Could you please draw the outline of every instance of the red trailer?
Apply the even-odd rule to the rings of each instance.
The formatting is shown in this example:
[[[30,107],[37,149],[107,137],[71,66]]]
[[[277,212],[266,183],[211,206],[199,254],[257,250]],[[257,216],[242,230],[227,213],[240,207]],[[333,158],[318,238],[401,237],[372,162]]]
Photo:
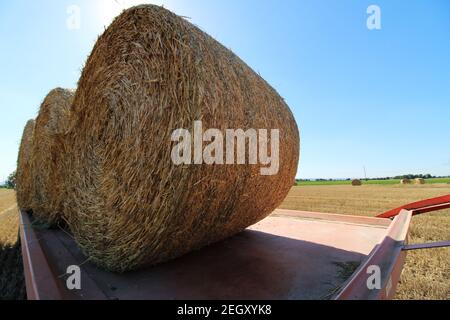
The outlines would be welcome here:
[[[99,269],[86,258],[69,233],[62,229],[47,230],[33,227],[29,214],[21,211],[21,226],[20,231],[27,293],[28,299],[212,299],[390,299],[394,297],[407,252],[413,250],[450,246],[450,242],[408,245],[407,236],[411,220],[414,215],[450,208],[450,195],[418,202],[394,209],[375,217],[352,216],[287,210],[276,210],[271,216],[233,237],[177,259],[151,268],[123,274],[110,273]],[[69,266],[79,266],[81,278],[81,289],[68,289],[67,282]]]

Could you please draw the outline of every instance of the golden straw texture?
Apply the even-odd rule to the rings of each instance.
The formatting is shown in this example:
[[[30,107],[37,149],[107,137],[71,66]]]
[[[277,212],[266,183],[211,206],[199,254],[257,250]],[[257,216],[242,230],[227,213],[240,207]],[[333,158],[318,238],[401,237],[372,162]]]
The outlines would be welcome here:
[[[76,240],[93,262],[107,269],[120,272],[166,261],[211,243],[233,235],[264,218],[280,204],[290,189],[296,173],[299,157],[299,133],[292,113],[278,93],[233,53],[186,20],[161,7],[150,5],[142,5],[127,10],[117,17],[98,40],[83,70],[71,111],[73,122],[66,138],[65,160],[69,169],[65,178],[65,191],[64,216]],[[195,120],[202,120],[204,128],[231,129],[280,129],[279,171],[277,175],[265,176],[260,175],[261,165],[174,165],[171,159],[171,134],[175,129],[184,128],[191,130]]]
[[[32,179],[34,194],[32,207],[34,215],[42,222],[53,224],[58,222],[62,216],[62,203],[65,199],[64,195],[65,173],[63,164],[64,146],[64,137],[67,133],[70,121],[70,109],[73,99],[74,91],[60,88],[56,88],[48,94],[41,105],[35,126],[32,157]]]
[[[425,179],[421,178],[416,178],[414,181],[415,184],[424,184],[426,183]]]
[[[31,160],[33,137],[35,126],[35,120],[29,120],[26,124],[23,133],[20,146],[18,157],[17,169],[16,178],[16,195],[17,199],[18,207],[24,210],[31,210],[33,199],[32,183]]]

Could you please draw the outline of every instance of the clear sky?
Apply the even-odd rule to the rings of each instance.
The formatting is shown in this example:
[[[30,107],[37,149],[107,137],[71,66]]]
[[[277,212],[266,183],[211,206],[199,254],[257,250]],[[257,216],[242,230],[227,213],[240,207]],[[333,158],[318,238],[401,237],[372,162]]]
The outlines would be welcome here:
[[[204,1],[153,1],[189,19],[238,55],[265,78],[286,100],[292,109],[301,131],[301,160],[297,178],[362,178],[364,165],[369,177],[414,173],[450,175],[450,1],[444,0],[361,1],[356,0],[266,1],[262,0]],[[27,120],[35,117],[41,102],[47,93],[56,86],[75,88],[83,65],[97,38],[114,16],[124,8],[145,1],[107,0],[38,0],[0,0],[0,106],[1,110],[0,145],[0,182],[15,169],[18,148],[23,128]],[[381,30],[369,30],[366,26],[368,5],[377,4],[381,10]],[[68,22],[73,15],[73,5],[80,9],[80,23],[78,29]]]

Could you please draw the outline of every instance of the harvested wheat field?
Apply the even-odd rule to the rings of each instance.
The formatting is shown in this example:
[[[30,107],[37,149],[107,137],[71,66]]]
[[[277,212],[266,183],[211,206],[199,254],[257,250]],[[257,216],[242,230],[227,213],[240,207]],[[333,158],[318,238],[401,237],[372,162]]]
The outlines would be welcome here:
[[[18,214],[15,196],[15,192],[11,190],[0,189],[0,300],[21,299],[26,299],[25,288],[20,246],[18,239],[19,225]]]
[[[350,186],[315,186],[293,187],[288,196],[280,208],[298,210],[357,215],[373,216],[388,210],[412,202],[442,195],[450,194],[450,186],[447,184],[437,185],[410,185],[406,186],[400,185],[367,185],[357,188]],[[450,248],[409,251],[397,293],[397,299],[450,299]],[[410,243],[417,243],[441,241],[450,239],[450,210],[445,210],[414,217],[410,231]]]

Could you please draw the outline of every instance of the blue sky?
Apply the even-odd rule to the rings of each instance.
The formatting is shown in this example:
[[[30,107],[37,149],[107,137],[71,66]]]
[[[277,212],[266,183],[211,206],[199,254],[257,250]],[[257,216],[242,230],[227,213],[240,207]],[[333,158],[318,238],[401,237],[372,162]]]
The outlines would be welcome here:
[[[173,1],[155,1],[178,14],[184,16],[232,50],[265,78],[286,100],[292,109],[301,131],[301,160],[297,178],[354,178],[363,177],[363,166],[370,177],[395,175],[409,173],[429,173],[437,175],[450,175],[450,2],[445,0],[387,1],[372,0],[256,1]],[[15,168],[18,148],[23,128],[27,120],[35,117],[41,102],[47,93],[56,86],[75,88],[83,65],[96,40],[110,20],[124,8],[145,1],[121,0],[38,0],[0,0],[0,106],[1,110],[0,145],[0,182]],[[373,3],[381,8],[381,30],[369,30],[366,25],[367,9]],[[67,27],[68,9],[73,4],[80,8],[80,28],[72,31]]]

